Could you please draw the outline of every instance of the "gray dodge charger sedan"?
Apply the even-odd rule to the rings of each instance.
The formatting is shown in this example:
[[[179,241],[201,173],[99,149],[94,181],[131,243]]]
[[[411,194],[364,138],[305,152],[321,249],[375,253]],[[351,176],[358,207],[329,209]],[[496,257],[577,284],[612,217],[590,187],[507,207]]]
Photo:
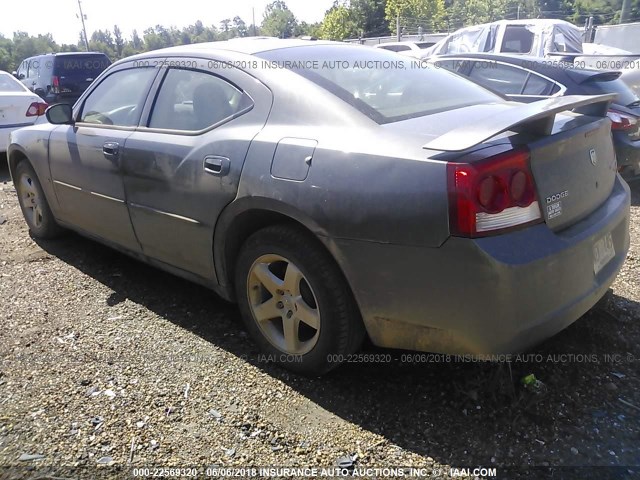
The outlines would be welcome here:
[[[26,221],[33,236],[48,239],[70,228],[146,262],[209,287],[225,299],[237,302],[249,332],[270,358],[297,371],[314,374],[326,372],[359,348],[365,334],[377,346],[456,354],[495,354],[521,351],[564,329],[601,299],[623,264],[629,245],[629,189],[617,174],[607,109],[613,95],[559,97],[524,105],[508,102],[468,80],[384,50],[344,44],[298,40],[248,39],[177,47],[125,58],[102,73],[75,104],[49,107],[47,124],[22,129],[12,135],[7,159]]]

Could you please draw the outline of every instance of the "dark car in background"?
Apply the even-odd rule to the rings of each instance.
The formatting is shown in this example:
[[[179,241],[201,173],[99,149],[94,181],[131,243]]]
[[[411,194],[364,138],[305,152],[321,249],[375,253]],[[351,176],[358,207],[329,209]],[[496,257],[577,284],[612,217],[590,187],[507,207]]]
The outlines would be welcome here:
[[[40,96],[49,104],[62,103],[74,104],[91,83],[95,79],[112,63],[105,54],[98,52],[70,52],[68,53],[54,53],[39,55],[25,59],[20,65],[14,75],[18,79],[29,89]]]
[[[618,94],[607,113],[612,123],[611,127],[618,165],[621,174],[626,180],[640,179],[640,99],[620,77],[621,72],[584,69],[564,62],[546,60],[536,57],[496,54],[464,54],[435,57],[431,60],[436,66],[453,71],[513,100],[528,103],[551,97],[570,95],[598,95],[608,93]]]

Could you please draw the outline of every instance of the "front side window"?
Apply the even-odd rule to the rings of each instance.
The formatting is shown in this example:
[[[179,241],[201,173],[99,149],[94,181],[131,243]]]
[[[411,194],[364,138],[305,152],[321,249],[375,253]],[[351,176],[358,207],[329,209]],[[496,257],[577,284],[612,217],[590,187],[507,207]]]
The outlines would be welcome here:
[[[212,126],[249,107],[251,103],[248,97],[235,87],[220,77],[207,73],[198,71],[181,69],[170,69],[163,81],[154,105],[149,124],[149,128],[155,128],[186,131],[199,131]]]
[[[104,79],[91,93],[85,101],[82,110],[80,122],[96,124],[122,126],[137,126],[143,105],[150,86],[157,73],[155,68],[133,68],[115,72]]]

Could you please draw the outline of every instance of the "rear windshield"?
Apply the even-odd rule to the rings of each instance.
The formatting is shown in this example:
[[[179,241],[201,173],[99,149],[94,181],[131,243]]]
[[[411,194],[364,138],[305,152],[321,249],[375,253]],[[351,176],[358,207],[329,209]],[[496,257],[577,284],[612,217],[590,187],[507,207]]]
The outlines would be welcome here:
[[[608,81],[593,81],[588,83],[596,92],[594,93],[618,93],[617,98],[612,102],[624,106],[638,106],[640,102],[640,98],[632,91],[624,81],[620,79]]]
[[[326,89],[378,123],[389,123],[482,103],[489,103],[504,100],[473,82],[419,60],[408,58],[380,49],[363,46],[318,45],[274,50],[256,54],[261,58],[270,61],[271,68],[287,68]]]
[[[54,66],[54,75],[64,77],[79,75],[95,78],[110,65],[109,59],[104,55],[65,55],[55,57]]]
[[[22,84],[6,73],[0,73],[0,93],[15,93],[28,91]]]

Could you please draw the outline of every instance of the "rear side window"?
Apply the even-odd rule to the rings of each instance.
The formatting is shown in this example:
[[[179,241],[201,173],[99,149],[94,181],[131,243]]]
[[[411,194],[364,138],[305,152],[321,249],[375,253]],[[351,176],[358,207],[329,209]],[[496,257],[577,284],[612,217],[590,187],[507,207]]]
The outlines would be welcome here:
[[[60,77],[75,77],[80,76],[94,79],[108,67],[111,63],[106,55],[63,55],[54,57],[54,68],[53,75]]]
[[[459,72],[463,66],[469,62],[465,62],[467,61],[456,59],[439,59],[434,62],[435,68],[443,68],[453,72]]]
[[[534,73],[531,73],[527,81],[522,94],[529,95],[534,95],[541,96],[550,95],[556,85],[555,82],[552,82]]]
[[[231,84],[219,77],[208,73],[190,70],[178,69],[170,69],[164,79],[154,105],[149,124],[149,128],[155,128],[188,131],[197,131],[205,129],[251,106],[251,102],[248,97]]]
[[[482,85],[504,94],[521,94],[528,76],[528,72],[519,68],[493,62],[477,62],[473,62],[473,67],[469,75],[470,78]]]
[[[157,69],[149,67],[121,70],[109,75],[90,93],[83,105],[80,122],[105,125],[128,126],[137,126],[142,108],[150,86],[157,73]]]
[[[0,93],[16,93],[28,91],[23,85],[8,74],[4,73],[0,73]]]
[[[500,97],[473,83],[442,68],[426,68],[418,61],[402,56],[395,55],[380,48],[366,49],[360,46],[342,45],[318,45],[268,51],[256,55],[294,72],[315,83],[380,124],[389,123],[477,104],[503,101]]]

